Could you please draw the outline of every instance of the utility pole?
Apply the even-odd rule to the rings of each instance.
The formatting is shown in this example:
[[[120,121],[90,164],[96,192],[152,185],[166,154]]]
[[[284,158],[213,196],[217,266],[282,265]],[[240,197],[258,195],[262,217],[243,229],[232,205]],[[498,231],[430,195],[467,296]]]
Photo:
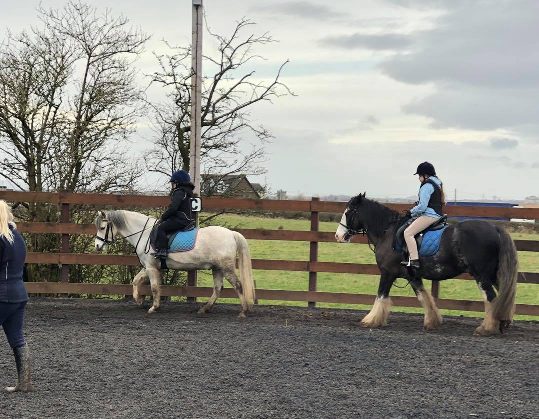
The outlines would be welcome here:
[[[201,137],[201,95],[202,73],[202,34],[203,28],[202,24],[203,10],[203,0],[192,0],[192,57],[191,100],[191,110],[190,121],[191,125],[190,138],[190,173],[191,179],[195,187],[194,193],[200,196],[200,171]]]
[[[195,196],[200,196],[200,165],[201,143],[201,95],[202,73],[202,34],[203,0],[192,0],[192,66],[191,89],[191,107],[190,122],[191,126],[190,137],[190,172],[191,180],[195,187],[194,192]],[[197,280],[197,271],[188,271],[188,275],[187,286],[196,286]],[[192,303],[196,302],[196,297],[188,297],[187,301]],[[195,220],[198,226],[198,213],[194,212]]]

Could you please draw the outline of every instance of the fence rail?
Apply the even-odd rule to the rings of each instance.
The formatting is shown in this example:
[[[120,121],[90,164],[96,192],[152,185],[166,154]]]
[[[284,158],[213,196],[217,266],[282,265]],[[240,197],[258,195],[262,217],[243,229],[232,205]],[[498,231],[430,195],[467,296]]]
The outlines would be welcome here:
[[[71,222],[70,212],[73,206],[86,205],[100,210],[107,207],[120,208],[154,208],[167,206],[169,197],[163,196],[28,192],[0,191],[0,198],[11,202],[36,203],[48,203],[58,206],[60,217],[59,223],[43,222],[18,223],[19,231],[37,234],[53,233],[61,236],[59,252],[43,253],[29,253],[27,259],[29,264],[61,264],[60,282],[44,282],[26,283],[30,293],[131,295],[130,285],[107,284],[69,283],[69,265],[118,265],[137,266],[139,262],[137,256],[127,255],[78,254],[70,252],[69,241],[70,235],[95,235],[94,224],[79,224]],[[318,272],[378,275],[379,271],[376,265],[368,264],[325,262],[318,261],[318,242],[334,242],[334,232],[319,232],[319,212],[342,213],[346,203],[319,201],[316,197],[309,201],[263,200],[216,198],[205,198],[203,205],[205,210],[244,210],[274,212],[299,212],[310,213],[311,229],[306,231],[250,229],[236,229],[248,239],[265,240],[303,241],[309,242],[309,260],[300,261],[253,259],[253,268],[265,270],[303,271],[309,274],[308,291],[269,290],[257,289],[258,299],[308,302],[311,307],[317,302],[356,304],[372,304],[373,295],[320,292],[316,291]],[[539,208],[517,208],[448,206],[445,211],[451,216],[498,217],[524,219],[539,219]],[[439,282],[432,282],[432,291],[440,307],[448,309],[482,311],[482,302],[443,299],[439,299]],[[211,295],[210,288],[190,286],[186,287],[163,287],[163,295],[174,295],[190,297],[205,297]],[[539,240],[514,240],[518,251],[539,252]],[[519,283],[539,284],[539,272],[519,272]],[[516,309],[518,314],[539,315],[539,305],[518,304]],[[396,306],[418,307],[417,299],[410,297],[392,297]],[[399,212],[408,208],[408,204],[386,204]],[[358,236],[353,238],[353,243],[366,243],[366,237]],[[233,297],[231,290],[224,290],[224,297]],[[456,278],[471,279],[469,275],[465,274]]]

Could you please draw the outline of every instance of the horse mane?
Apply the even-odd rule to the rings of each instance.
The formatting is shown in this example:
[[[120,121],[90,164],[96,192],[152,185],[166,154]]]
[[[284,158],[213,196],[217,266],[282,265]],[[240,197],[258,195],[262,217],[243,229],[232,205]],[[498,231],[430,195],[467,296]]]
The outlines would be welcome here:
[[[350,201],[348,206],[359,210],[365,229],[376,236],[382,236],[389,226],[397,221],[401,218],[398,212],[376,201],[366,198],[366,193],[353,197]]]
[[[120,210],[112,210],[110,211],[106,211],[106,216],[109,221],[119,230],[126,228],[126,222],[125,218],[124,211]]]

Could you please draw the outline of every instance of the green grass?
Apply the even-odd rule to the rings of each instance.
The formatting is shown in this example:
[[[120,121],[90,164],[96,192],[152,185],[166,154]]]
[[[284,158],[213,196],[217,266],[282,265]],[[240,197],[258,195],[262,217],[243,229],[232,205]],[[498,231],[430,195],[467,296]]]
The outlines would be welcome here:
[[[319,273],[317,279],[317,291],[338,292],[373,295],[373,301],[378,287],[378,277],[370,275]],[[306,231],[310,229],[310,221],[289,219],[227,214],[214,218],[210,223],[214,225],[223,225],[230,228],[253,228],[273,230],[277,229]],[[295,241],[249,240],[252,259],[275,259],[300,261],[309,259],[309,243]],[[366,244],[319,243],[319,261],[328,262],[341,262],[375,264],[374,255]],[[308,272],[271,271],[254,270],[257,289],[308,290]],[[482,297],[474,281],[454,279],[440,282],[440,298],[449,299],[482,301]],[[517,295],[517,304],[539,304],[538,292],[539,285],[531,284],[518,284]],[[539,254],[535,252],[519,252],[520,271],[539,272]],[[404,279],[399,279],[396,284],[404,288],[392,287],[391,296],[415,296],[411,288]],[[328,307],[366,309],[368,306],[339,304],[317,303],[317,307]],[[260,304],[306,306],[305,302],[266,301],[261,299]],[[199,276],[199,286],[212,286],[213,282],[208,272],[202,272]],[[533,234],[517,233],[512,235],[514,239],[539,240],[539,235]],[[337,226],[336,222],[320,222],[320,230],[334,232]],[[475,316],[481,316],[483,313],[464,312],[449,310],[442,310],[445,314]],[[394,311],[411,312],[422,312],[422,309],[414,308],[394,307]],[[531,316],[516,316],[517,319],[538,319]],[[426,280],[426,285],[430,288],[430,282]]]

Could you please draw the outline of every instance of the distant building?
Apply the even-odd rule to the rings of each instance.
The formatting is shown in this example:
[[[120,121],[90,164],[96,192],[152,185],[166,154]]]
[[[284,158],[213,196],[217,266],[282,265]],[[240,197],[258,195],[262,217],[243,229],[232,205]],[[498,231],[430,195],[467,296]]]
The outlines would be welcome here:
[[[201,196],[214,196],[259,199],[264,197],[265,193],[264,187],[257,183],[251,183],[245,174],[231,175],[205,174],[201,174]]]

